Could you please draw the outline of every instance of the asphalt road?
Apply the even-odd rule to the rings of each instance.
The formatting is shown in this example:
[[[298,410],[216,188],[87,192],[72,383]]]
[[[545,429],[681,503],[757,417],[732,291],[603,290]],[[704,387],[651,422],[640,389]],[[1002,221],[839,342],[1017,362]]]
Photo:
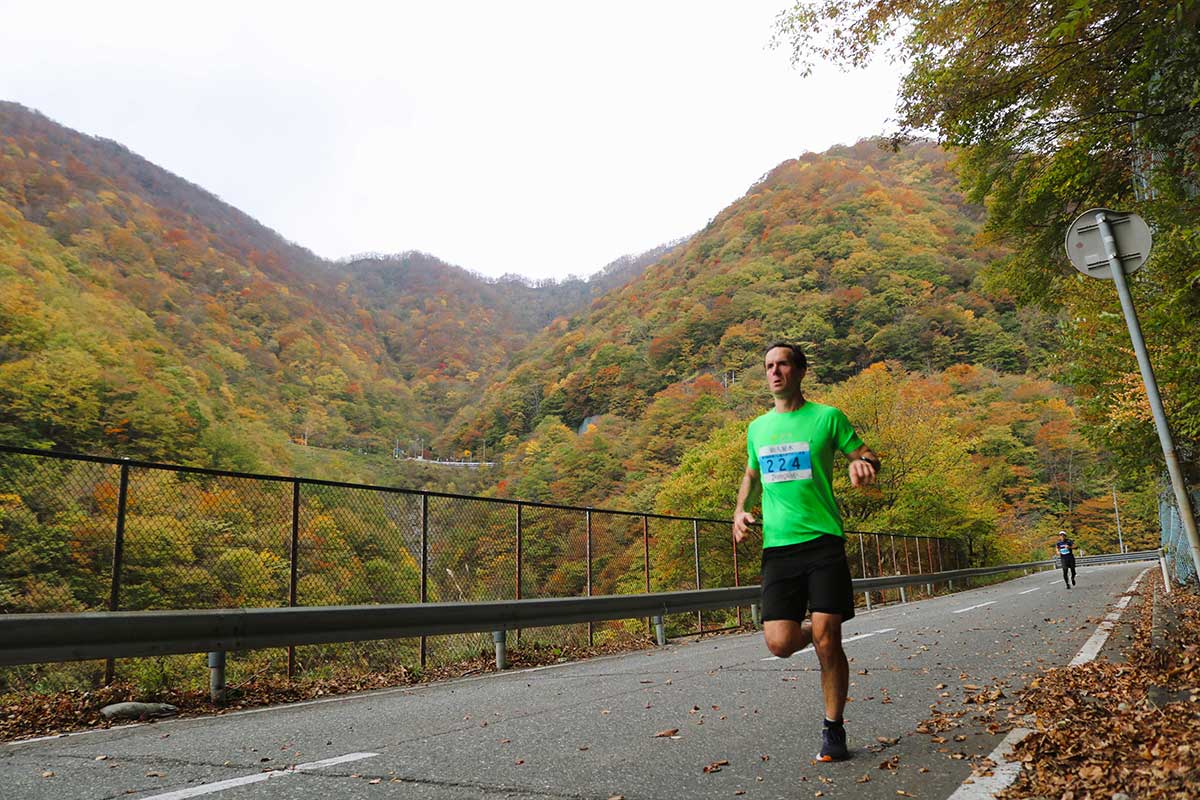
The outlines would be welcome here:
[[[964,697],[1000,685],[1008,696],[1044,666],[1066,665],[1092,635],[1097,622],[1147,565],[1136,564],[1083,568],[1076,589],[1066,590],[1056,572],[1042,572],[998,585],[859,614],[844,630],[852,681],[846,717],[853,758],[838,764],[814,764],[822,716],[817,663],[811,649],[785,660],[770,658],[759,635],[720,636],[621,656],[203,718],[183,719],[0,745],[0,799],[81,798],[258,800],[404,797],[443,800],[454,798],[853,798],[947,798],[971,775],[971,759],[987,755],[1003,737],[973,718],[977,705],[936,743],[915,728],[936,709],[951,712],[964,708]],[[654,736],[675,727],[676,737]]]

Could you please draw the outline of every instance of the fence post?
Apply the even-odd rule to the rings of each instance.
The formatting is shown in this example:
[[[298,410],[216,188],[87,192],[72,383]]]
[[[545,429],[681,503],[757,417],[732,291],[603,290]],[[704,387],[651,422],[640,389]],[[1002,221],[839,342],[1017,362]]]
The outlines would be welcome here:
[[[859,540],[860,554],[864,579],[869,577],[865,556],[864,534],[858,533]],[[866,610],[871,611],[871,595],[870,590],[865,590],[864,594],[866,602]]]
[[[701,578],[699,554],[698,541],[698,521],[693,517],[693,543],[694,559],[695,587],[697,590],[701,589]],[[697,611],[698,632],[702,634],[704,629],[703,626],[702,610]]]
[[[732,556],[734,587],[740,587],[740,579],[737,543],[731,535],[730,539],[732,547]],[[743,624],[742,615],[742,608],[740,605],[736,607],[736,615],[737,623],[739,627]]]
[[[289,607],[295,607],[297,603],[298,568],[298,544],[300,493],[300,481],[293,479],[290,552]],[[289,679],[293,678],[295,673],[295,645],[288,645],[288,657],[287,674]]]
[[[122,569],[129,476],[129,463],[122,463],[120,469],[117,515],[112,566],[109,611],[116,611],[119,607],[119,593]],[[113,682],[115,670],[115,661],[112,657],[106,660],[104,683],[108,685]]]
[[[934,573],[934,552],[930,551],[926,551],[929,555],[929,571]],[[930,582],[925,583],[925,591],[928,591],[930,596],[934,595],[934,583]],[[938,545],[938,552],[941,552],[941,545]],[[920,546],[917,547],[917,552],[920,552]],[[934,540],[930,535],[930,541]]]
[[[646,594],[650,594],[650,576],[649,543],[648,515],[642,515],[643,527],[644,570],[644,590]],[[647,619],[648,630],[650,630],[651,620]]]
[[[422,492],[421,499],[421,519],[420,564],[421,568],[420,581],[420,603],[428,603],[428,494]],[[427,663],[427,636],[420,636],[420,664],[423,669]]]
[[[900,574],[899,569],[895,546],[895,534],[889,534],[891,554],[893,562],[893,568],[894,574]]]
[[[881,535],[877,533],[873,533],[873,538],[876,544],[877,577],[883,577],[884,571],[882,560],[882,552]],[[880,590],[881,602],[886,604],[887,599],[885,590]]]
[[[592,597],[592,518],[591,509],[585,510],[586,528],[585,556],[586,560],[586,592],[588,597]],[[588,621],[588,637],[589,647],[594,647],[594,622]]]
[[[523,505],[519,501],[516,505],[516,548],[515,581],[515,599],[519,601],[522,597],[522,581],[523,543]],[[522,629],[518,627],[516,631],[516,640],[519,647]]]

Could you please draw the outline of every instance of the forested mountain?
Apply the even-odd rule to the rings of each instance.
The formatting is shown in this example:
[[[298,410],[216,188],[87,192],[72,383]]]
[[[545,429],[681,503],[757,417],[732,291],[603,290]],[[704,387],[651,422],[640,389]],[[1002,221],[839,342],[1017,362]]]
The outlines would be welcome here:
[[[446,447],[497,449],[506,455],[496,494],[728,517],[744,460],[744,425],[769,406],[760,364],[764,345],[779,338],[802,342],[810,357],[809,396],[837,401],[889,464],[880,491],[862,497],[843,492],[846,513],[857,527],[921,532],[933,529],[978,540],[981,548],[1031,549],[1101,491],[1105,465],[1075,433],[1070,391],[1052,382],[1059,322],[1045,311],[1018,307],[1006,293],[987,289],[980,276],[1000,253],[979,240],[984,211],[963,201],[948,154],[926,142],[895,150],[865,141],[779,164],[682,247],[575,317],[554,321],[475,405],[465,406],[447,431]]]
[[[0,441],[234,468],[335,468],[343,478],[380,474],[376,466],[356,473],[334,454],[348,450],[381,454],[418,440],[443,456],[485,452],[501,460],[492,493],[538,500],[727,516],[741,460],[738,442],[746,422],[768,405],[758,366],[764,345],[779,337],[803,342],[810,355],[809,393],[843,403],[857,426],[890,462],[881,492],[847,500],[846,514],[861,528],[926,529],[978,539],[980,547],[1033,547],[1061,524],[1101,530],[1108,463],[1076,435],[1073,396],[1057,384],[1059,321],[1047,311],[1022,307],[980,277],[1001,253],[980,238],[984,210],[963,200],[949,156],[929,142],[892,150],[870,140],[785,162],[769,172],[690,240],[612,263],[591,278],[535,283],[516,277],[489,280],[425,254],[371,255],[330,263],[285,240],[218,199],[112,143],[75,133],[15,104],[0,104]],[[1126,499],[1150,508],[1152,488]],[[862,386],[890,400],[880,406]]]
[[[231,467],[288,466],[287,439],[332,448],[384,450],[418,436],[428,442],[486,375],[497,369],[545,323],[590,301],[594,295],[633,275],[660,252],[618,260],[592,278],[533,284],[518,278],[492,281],[419,253],[329,263],[296,246],[204,190],[155,166],[113,142],[77,133],[15,103],[0,103],[0,441]]]

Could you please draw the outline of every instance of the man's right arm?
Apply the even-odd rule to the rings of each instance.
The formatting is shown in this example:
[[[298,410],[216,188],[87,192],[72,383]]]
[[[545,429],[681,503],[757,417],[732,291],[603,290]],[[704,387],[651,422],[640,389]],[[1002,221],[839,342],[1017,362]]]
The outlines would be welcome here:
[[[733,516],[733,537],[735,542],[741,542],[746,538],[748,531],[748,525],[755,522],[754,517],[745,510],[745,505],[750,496],[756,491],[759,485],[759,472],[747,466],[738,493],[735,512]]]

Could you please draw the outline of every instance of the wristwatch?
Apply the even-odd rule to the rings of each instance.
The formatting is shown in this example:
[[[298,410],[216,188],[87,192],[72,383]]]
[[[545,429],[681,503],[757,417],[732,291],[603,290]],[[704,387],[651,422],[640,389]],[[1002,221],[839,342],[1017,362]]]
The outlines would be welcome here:
[[[859,460],[863,461],[870,464],[876,472],[880,471],[881,467],[881,463],[878,459],[867,456],[863,455],[865,456],[860,456]]]

